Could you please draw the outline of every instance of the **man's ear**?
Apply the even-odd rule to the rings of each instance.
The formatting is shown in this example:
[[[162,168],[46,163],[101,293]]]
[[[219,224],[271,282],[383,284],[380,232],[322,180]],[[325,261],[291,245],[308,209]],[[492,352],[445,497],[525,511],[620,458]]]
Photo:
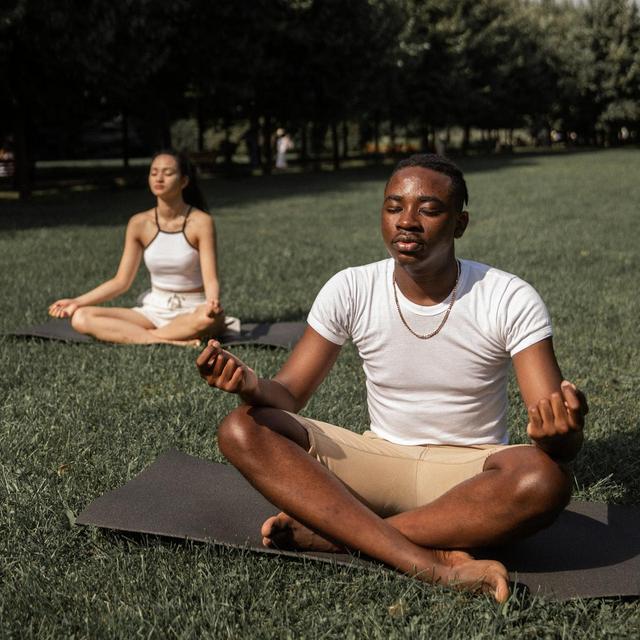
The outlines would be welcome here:
[[[461,211],[458,215],[454,232],[454,238],[461,238],[465,231],[468,224],[469,219],[469,215],[467,211]]]

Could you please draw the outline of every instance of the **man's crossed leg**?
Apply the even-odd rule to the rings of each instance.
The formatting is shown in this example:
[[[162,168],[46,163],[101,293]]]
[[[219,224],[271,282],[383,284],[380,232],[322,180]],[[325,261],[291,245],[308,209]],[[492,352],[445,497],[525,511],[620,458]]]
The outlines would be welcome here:
[[[320,462],[326,455],[317,451],[319,438],[331,443],[330,436],[316,432],[318,425],[280,409],[242,406],[225,418],[218,431],[218,443],[225,456],[240,470],[250,483],[283,512],[264,522],[262,530],[266,545],[321,550],[357,550],[398,570],[428,581],[491,592],[499,602],[509,597],[507,570],[499,562],[474,559],[470,554],[460,550],[503,543],[534,532],[552,522],[567,504],[570,494],[570,481],[565,471],[540,449],[532,446],[501,447],[473,455],[482,465],[477,474],[472,464],[461,463],[459,454],[455,466],[466,468],[460,473],[475,473],[426,503],[407,508],[424,490],[412,491],[409,499],[399,494],[394,507],[392,495],[403,492],[402,480],[393,475],[387,479],[376,478],[372,484],[396,483],[381,501],[366,490],[367,481],[350,486]],[[421,469],[408,458],[409,475]],[[346,448],[339,445],[333,447],[338,459]],[[345,431],[346,438],[365,438]],[[354,464],[336,466],[353,470]],[[428,485],[428,477],[417,482]],[[399,469],[406,464],[401,459]]]

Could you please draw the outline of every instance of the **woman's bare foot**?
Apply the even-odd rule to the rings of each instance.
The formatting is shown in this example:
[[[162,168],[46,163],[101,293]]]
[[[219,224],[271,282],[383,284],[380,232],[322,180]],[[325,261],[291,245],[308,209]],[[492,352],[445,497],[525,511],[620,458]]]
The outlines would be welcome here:
[[[177,346],[196,348],[200,347],[201,342],[199,338],[194,338],[182,340],[174,340],[161,337],[156,334],[152,328],[147,332],[156,339],[151,341],[152,343],[163,344],[169,344]]]
[[[193,339],[185,340],[163,340],[162,343],[167,344],[178,346],[193,348],[199,348],[201,345],[201,340],[197,338]]]
[[[281,511],[278,515],[268,518],[261,527],[261,533],[263,537],[263,546],[285,550],[310,550],[326,552],[344,552],[345,548],[337,545],[311,530],[285,513]]]

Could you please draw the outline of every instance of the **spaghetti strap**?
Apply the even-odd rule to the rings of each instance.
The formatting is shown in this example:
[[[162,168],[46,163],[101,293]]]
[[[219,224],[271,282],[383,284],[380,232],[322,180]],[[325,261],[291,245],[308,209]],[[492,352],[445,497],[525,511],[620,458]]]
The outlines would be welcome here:
[[[184,224],[183,222],[182,232],[184,233],[186,226],[188,218],[194,206],[190,205],[185,215]]]

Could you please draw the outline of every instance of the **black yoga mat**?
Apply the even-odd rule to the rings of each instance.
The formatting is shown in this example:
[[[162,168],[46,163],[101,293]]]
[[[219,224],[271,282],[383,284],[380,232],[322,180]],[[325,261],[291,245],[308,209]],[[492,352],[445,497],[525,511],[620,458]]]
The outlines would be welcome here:
[[[371,565],[369,561],[345,554],[305,552],[283,552],[262,547],[259,531],[263,521],[278,511],[243,479],[233,467],[206,461],[172,450],[161,456],[157,461],[126,484],[96,499],[76,518],[78,524],[242,547],[261,552],[350,564]],[[526,586],[531,592],[560,600],[577,597],[640,596],[640,508],[574,501],[552,526],[525,540],[499,549],[488,551],[482,555],[500,560],[506,565],[513,580]]]
[[[281,322],[277,323],[242,323],[240,332],[230,332],[218,338],[224,345],[243,344],[256,344],[291,349],[301,337],[306,326],[305,322]],[[94,339],[74,330],[68,319],[52,319],[42,324],[26,327],[7,333],[7,335],[48,339],[66,342],[95,343]]]

